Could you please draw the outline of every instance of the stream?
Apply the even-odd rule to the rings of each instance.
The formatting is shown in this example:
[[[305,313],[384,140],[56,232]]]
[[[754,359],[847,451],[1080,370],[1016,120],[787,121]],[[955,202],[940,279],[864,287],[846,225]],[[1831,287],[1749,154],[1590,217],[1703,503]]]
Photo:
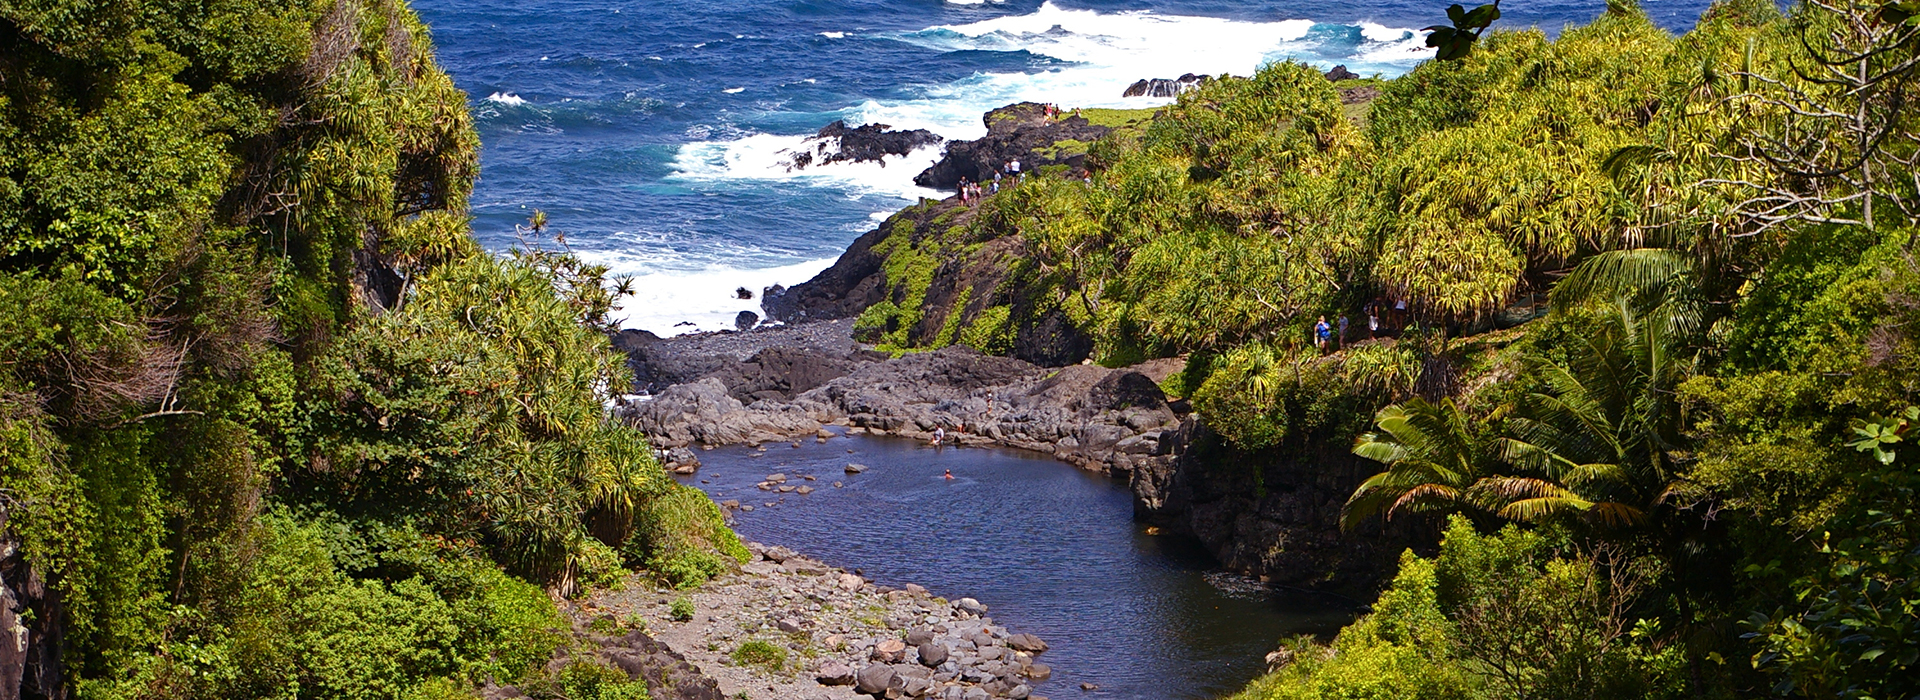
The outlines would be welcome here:
[[[703,465],[697,475],[677,477],[720,500],[736,499],[755,510],[735,513],[734,528],[746,539],[787,547],[845,569],[856,569],[879,585],[921,584],[944,598],[973,597],[990,607],[989,616],[1012,631],[1035,633],[1052,646],[1040,659],[1054,668],[1053,678],[1035,689],[1040,696],[1157,699],[1222,697],[1264,672],[1264,657],[1282,637],[1298,634],[1330,635],[1354,617],[1354,601],[1306,591],[1274,590],[1222,571],[1196,540],[1158,533],[1132,520],[1131,496],[1125,481],[1085,472],[1046,456],[1013,450],[934,448],[907,439],[864,437],[766,444],[764,452],[741,445],[700,452]],[[811,495],[760,491],[755,485],[772,473],[785,473],[791,485],[817,488]],[[864,474],[845,474],[849,462],[869,466]],[[1082,692],[1082,682],[1099,688]]]

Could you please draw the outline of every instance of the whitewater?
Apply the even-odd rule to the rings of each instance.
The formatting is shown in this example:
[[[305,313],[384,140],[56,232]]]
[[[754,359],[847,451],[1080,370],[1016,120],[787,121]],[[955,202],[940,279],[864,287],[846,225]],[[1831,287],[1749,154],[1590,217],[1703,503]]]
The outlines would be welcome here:
[[[1016,101],[1050,102],[1069,107],[1149,108],[1169,100],[1119,97],[1126,86],[1141,78],[1173,78],[1185,73],[1247,75],[1270,61],[1297,60],[1324,69],[1340,64],[1360,75],[1394,77],[1432,56],[1418,27],[1445,13],[1433,3],[1301,5],[1151,1],[1085,3],[966,0],[908,3],[808,0],[793,4],[704,0],[672,5],[481,2],[421,2],[450,73],[472,96],[483,143],[482,175],[473,198],[476,234],[490,249],[505,250],[532,209],[545,209],[578,255],[636,278],[637,295],[623,303],[622,324],[663,335],[730,328],[740,310],[757,311],[762,288],[802,282],[829,265],[849,241],[919,198],[946,195],[914,186],[911,177],[938,159],[938,146],[880,163],[844,163],[793,170],[787,160],[814,131],[834,120],[931,131],[951,141],[984,135],[983,112]],[[1588,19],[1605,6],[1597,1],[1538,4],[1509,16],[1549,26]],[[1691,17],[1704,2],[1649,5],[1656,16]]]

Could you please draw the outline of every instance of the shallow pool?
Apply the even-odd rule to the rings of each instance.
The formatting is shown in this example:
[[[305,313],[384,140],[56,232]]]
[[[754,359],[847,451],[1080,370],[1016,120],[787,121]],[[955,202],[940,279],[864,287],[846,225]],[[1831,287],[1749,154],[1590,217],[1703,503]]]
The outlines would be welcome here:
[[[1351,601],[1305,591],[1270,591],[1217,571],[1211,558],[1190,538],[1154,534],[1132,520],[1131,497],[1123,481],[1088,473],[1043,456],[1011,450],[935,449],[904,439],[857,437],[767,445],[763,453],[744,446],[700,452],[704,465],[697,475],[681,478],[720,501],[735,499],[756,509],[735,514],[735,528],[744,537],[772,545],[784,545],[837,566],[860,571],[880,585],[920,584],[949,599],[969,595],[988,605],[995,620],[1017,632],[1034,632],[1052,646],[1041,658],[1055,671],[1035,692],[1057,698],[1213,698],[1233,692],[1264,669],[1264,656],[1283,635],[1330,634],[1353,617]],[[760,491],[755,485],[773,472],[789,475],[788,485],[814,487],[812,495]],[[849,462],[868,466],[866,473],[845,474]],[[1090,692],[1080,690],[1082,682],[1099,686]]]

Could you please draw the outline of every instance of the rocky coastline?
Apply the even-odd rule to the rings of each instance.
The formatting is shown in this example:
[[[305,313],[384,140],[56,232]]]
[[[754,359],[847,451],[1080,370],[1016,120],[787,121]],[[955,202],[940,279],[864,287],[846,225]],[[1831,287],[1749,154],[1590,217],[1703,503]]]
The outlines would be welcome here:
[[[701,448],[870,434],[926,440],[943,430],[950,444],[1031,450],[1129,482],[1137,519],[1197,537],[1225,567],[1276,584],[1359,592],[1378,582],[1413,537],[1404,532],[1342,533],[1338,517],[1348,495],[1372,471],[1337,444],[1310,452],[1312,459],[1234,452],[1181,399],[1167,397],[1159,383],[1185,366],[1185,359],[1167,358],[1115,369],[1086,364],[1093,343],[1070,322],[1044,310],[1009,281],[1025,251],[1018,236],[952,241],[974,212],[950,197],[909,207],[857,239],[832,266],[804,284],[764,290],[761,306],[775,326],[664,338],[629,330],[615,336],[647,397],[624,403],[618,411],[667,451],[668,465],[684,474],[697,470]],[[1048,164],[1058,142],[1096,140],[1110,131],[1078,117],[1050,118],[1039,104],[1020,103],[986,113],[987,137],[947,143],[943,159],[915,179],[922,185],[947,186],[961,178],[977,179],[1010,158],[1033,167]],[[905,338],[904,346],[940,345],[943,329],[972,327],[991,310],[1013,320],[994,356],[958,344],[896,358],[860,342],[881,333]],[[938,261],[924,289],[911,295],[886,272],[890,257],[910,246]],[[918,304],[912,326],[855,329],[854,318],[880,302]],[[1343,104],[1364,105],[1379,93],[1372,84],[1359,80],[1337,85]],[[1331,81],[1352,80],[1343,66],[1328,74]]]

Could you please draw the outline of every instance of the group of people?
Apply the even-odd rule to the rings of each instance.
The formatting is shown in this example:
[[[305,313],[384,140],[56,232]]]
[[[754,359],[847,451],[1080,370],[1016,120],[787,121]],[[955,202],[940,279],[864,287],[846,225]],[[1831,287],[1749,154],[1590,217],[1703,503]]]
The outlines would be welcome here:
[[[1394,300],[1390,305],[1386,299],[1377,299],[1365,305],[1364,309],[1367,319],[1366,338],[1370,340],[1389,328],[1388,323],[1397,325],[1403,321],[1407,311],[1406,300]],[[1323,353],[1338,349],[1349,339],[1349,317],[1342,313],[1332,325],[1323,315],[1319,317],[1313,329],[1313,337],[1316,348]],[[1383,321],[1383,315],[1388,319]]]
[[[999,192],[1003,177],[1010,177],[1017,180],[1021,174],[1021,162],[1014,158],[994,172],[992,180],[981,183],[972,182],[965,178],[961,178],[957,185],[957,194],[963,204],[970,204],[978,201],[985,196],[990,196]]]
[[[998,193],[999,187],[999,178],[997,177],[985,185],[974,183],[962,177],[957,186],[958,197],[963,204],[969,204],[979,201],[982,197]]]

